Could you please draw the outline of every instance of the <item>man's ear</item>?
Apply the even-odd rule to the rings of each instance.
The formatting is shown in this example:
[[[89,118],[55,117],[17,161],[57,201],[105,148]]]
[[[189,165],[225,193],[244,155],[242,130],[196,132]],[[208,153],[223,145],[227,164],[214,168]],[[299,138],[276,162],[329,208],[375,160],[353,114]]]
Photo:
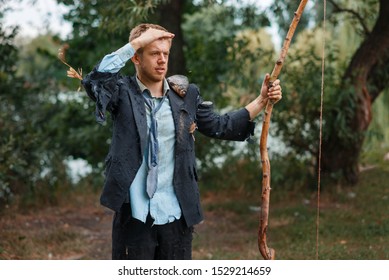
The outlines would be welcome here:
[[[136,52],[133,57],[132,56],[131,60],[135,65],[139,65],[140,63],[140,58],[138,54]]]

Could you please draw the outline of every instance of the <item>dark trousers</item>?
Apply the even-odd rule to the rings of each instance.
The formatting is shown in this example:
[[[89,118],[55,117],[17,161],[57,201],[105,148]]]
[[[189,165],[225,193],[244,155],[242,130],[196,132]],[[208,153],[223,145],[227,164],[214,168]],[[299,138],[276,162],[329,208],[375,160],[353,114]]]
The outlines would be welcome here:
[[[153,220],[149,215],[145,223],[131,217],[130,205],[127,203],[122,206],[121,211],[115,213],[113,221],[112,236],[112,259],[147,260],[188,260],[192,259],[192,245],[193,227],[187,227],[184,218],[165,225],[153,225]]]

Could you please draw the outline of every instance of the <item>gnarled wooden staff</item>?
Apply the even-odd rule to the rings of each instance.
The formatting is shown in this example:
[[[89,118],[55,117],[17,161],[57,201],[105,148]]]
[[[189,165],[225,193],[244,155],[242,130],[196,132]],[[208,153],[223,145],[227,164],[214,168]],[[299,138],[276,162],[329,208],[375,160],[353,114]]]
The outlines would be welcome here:
[[[267,239],[266,234],[268,226],[268,220],[270,200],[270,163],[267,148],[267,141],[272,111],[274,104],[270,101],[268,101],[265,108],[264,117],[260,141],[260,150],[263,176],[262,181],[262,198],[260,220],[260,226],[258,232],[258,244],[259,250],[264,259],[270,260],[271,259],[275,259],[275,250],[267,246]],[[277,79],[283,66],[291,41],[304,9],[308,1],[309,0],[302,0],[300,3],[298,8],[294,14],[294,17],[288,31],[278,60],[277,60],[270,77],[269,86]]]

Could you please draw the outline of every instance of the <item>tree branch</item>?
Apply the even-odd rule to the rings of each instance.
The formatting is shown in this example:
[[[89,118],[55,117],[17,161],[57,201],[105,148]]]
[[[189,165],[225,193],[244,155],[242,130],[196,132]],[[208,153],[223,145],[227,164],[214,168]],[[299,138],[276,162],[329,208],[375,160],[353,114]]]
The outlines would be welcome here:
[[[334,13],[341,13],[346,12],[344,13],[349,13],[355,17],[358,20],[362,27],[363,31],[366,36],[370,34],[370,31],[362,16],[357,12],[355,10],[343,8],[341,7],[332,0],[328,0],[328,2],[332,5],[334,9]]]

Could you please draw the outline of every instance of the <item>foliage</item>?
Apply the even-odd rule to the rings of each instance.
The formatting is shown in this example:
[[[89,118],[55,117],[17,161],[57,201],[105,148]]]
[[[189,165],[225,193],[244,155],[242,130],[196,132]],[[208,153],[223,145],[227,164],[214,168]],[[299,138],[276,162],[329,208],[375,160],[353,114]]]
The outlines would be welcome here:
[[[68,186],[70,180],[67,173],[66,160],[70,153],[76,156],[82,156],[86,154],[79,142],[85,141],[82,134],[89,130],[93,132],[96,126],[92,116],[92,112],[84,110],[89,106],[87,102],[80,103],[79,98],[71,98],[58,88],[57,81],[63,70],[58,68],[59,64],[56,59],[56,55],[59,45],[58,38],[51,36],[45,36],[36,38],[23,48],[17,48],[14,43],[17,29],[5,32],[1,25],[0,42],[0,56],[3,62],[0,74],[0,98],[1,114],[0,123],[2,134],[0,146],[1,155],[0,160],[0,193],[1,207],[5,206],[15,194],[19,195],[21,204],[31,206],[40,204],[55,203],[58,189]],[[81,133],[75,130],[78,125],[84,125],[88,127]],[[87,121],[81,122],[79,118],[74,118],[75,113]],[[86,146],[92,150],[101,143]],[[87,152],[88,155],[95,155],[95,152]],[[89,157],[91,163],[98,162]],[[74,87],[74,83],[69,85]]]
[[[90,0],[83,0],[79,1],[69,0],[57,0],[57,2],[72,7],[71,11],[65,18],[73,23],[74,33],[77,36],[84,36],[90,33],[91,25],[95,28],[100,28],[104,31],[117,34],[123,32],[123,30],[128,30],[141,21],[145,21],[149,17],[150,13],[154,12],[158,4],[169,2],[166,0],[155,0],[141,1],[137,0],[125,1],[113,1],[101,2]]]
[[[288,94],[286,94],[273,113],[273,119],[276,124],[273,133],[280,137],[285,144],[289,148],[285,156],[293,158],[305,163],[305,173],[307,178],[314,178],[317,173],[317,159],[319,152],[319,144],[321,85],[321,47],[318,40],[323,34],[320,28],[314,30],[301,32],[288,56],[289,63],[284,67],[282,75],[283,86],[288,89]],[[325,76],[323,123],[323,132],[322,139],[324,143],[329,142],[330,136],[337,135],[344,141],[337,145],[352,145],[356,137],[355,131],[350,129],[348,120],[354,115],[356,101],[351,87],[345,87],[340,77],[345,69],[346,62],[337,43],[326,44]]]
[[[186,15],[184,23],[182,27],[184,31],[187,46],[185,50],[188,71],[192,81],[199,85],[205,98],[215,101],[219,108],[224,108],[230,103],[221,95],[229,91],[228,86],[239,79],[235,76],[233,81],[230,76],[240,72],[244,69],[246,60],[253,60],[260,50],[258,45],[253,49],[249,51],[246,47],[249,43],[249,39],[244,36],[237,37],[242,31],[252,28],[257,28],[259,24],[263,27],[269,24],[268,19],[262,14],[257,14],[258,22],[251,26],[243,26],[239,23],[245,18],[239,18],[240,15],[239,10],[234,7],[216,4],[204,7],[195,13]],[[247,77],[239,75],[245,81],[247,81]],[[257,81],[257,78],[251,76],[251,80]]]
[[[359,36],[357,37],[362,38],[368,34],[365,33],[370,31],[377,20],[377,13],[375,12],[379,10],[379,1],[377,0],[359,1],[359,2],[348,0],[344,0],[340,1],[329,1],[329,13],[328,20],[335,29],[346,31],[352,37]]]
[[[266,16],[252,7],[251,13],[247,13],[248,7],[237,7],[213,3],[202,7],[197,11],[191,14],[186,14],[182,27],[184,31],[186,44],[185,51],[189,79],[200,87],[202,97],[206,100],[211,100],[214,104],[216,111],[223,112],[229,111],[245,105],[258,94],[258,87],[260,86],[258,64],[252,63],[259,57],[267,58],[273,54],[271,46],[267,44],[266,48],[261,48],[267,35],[259,33],[263,36],[257,36],[258,26],[267,26],[269,22]],[[225,141],[211,140],[199,135],[196,141],[196,153],[201,174],[208,178],[215,178],[220,167],[224,164],[231,164],[231,160],[236,161],[234,154],[239,149],[239,159],[250,156],[252,149],[246,145],[242,145]],[[251,26],[241,24],[242,22],[251,23]]]
[[[0,115],[1,113],[0,124],[2,134],[0,146],[0,202],[6,202],[12,194],[10,180],[17,171],[23,172],[22,171],[25,164],[18,156],[13,153],[13,148],[17,146],[14,134],[16,134],[18,127],[15,123],[18,117],[14,114],[15,109],[14,94],[18,94],[20,88],[22,88],[22,81],[14,79],[15,75],[15,67],[13,63],[17,58],[17,52],[16,47],[12,44],[17,31],[17,29],[13,29],[8,35],[3,28],[2,23],[0,26],[0,57],[3,62],[0,67]]]
[[[2,63],[0,70],[0,125],[2,135],[0,145],[0,201],[2,201],[2,207],[11,198],[13,193],[28,193],[34,183],[38,182],[42,171],[39,154],[40,149],[39,142],[39,135],[35,129],[33,121],[31,117],[30,111],[34,105],[32,96],[34,92],[24,80],[16,76],[16,72],[17,68],[15,64],[18,58],[18,52],[14,44],[14,40],[17,33],[17,27],[7,32],[6,32],[0,24],[0,55]]]
[[[270,14],[272,14],[279,28],[279,34],[283,39],[286,35],[288,30],[294,16],[293,12],[297,10],[300,1],[293,1],[287,0],[285,1],[273,1],[272,5],[270,5],[268,9]],[[297,27],[295,32],[295,36],[297,36],[299,32],[307,28],[309,23],[313,20],[318,19],[319,15],[314,9],[310,9],[309,4],[305,9],[305,11],[302,16]]]
[[[336,6],[332,5],[328,15],[325,54],[323,136],[323,164],[333,166],[331,173],[325,174],[329,178],[339,178],[345,174],[337,171],[345,170],[339,160],[325,158],[330,151],[336,149],[345,151],[352,147],[356,147],[365,135],[350,125],[353,121],[359,106],[355,92],[349,81],[342,78],[353,55],[362,41],[366,39],[365,34],[360,31],[362,27],[371,29],[376,19],[377,1],[371,1],[362,5],[349,1],[330,1],[331,3],[336,2]],[[313,28],[308,27],[303,31],[299,32],[294,41],[281,76],[283,87],[288,89],[288,94],[284,95],[284,99],[276,106],[273,121],[277,123],[275,132],[289,148],[288,155],[307,162],[310,171],[317,172],[317,162],[319,143],[319,118],[321,79],[321,63],[323,34],[320,25],[315,22],[309,23]],[[314,9],[317,19],[321,20],[320,16],[322,5],[316,5]],[[342,11],[334,8],[344,7]],[[363,18],[358,20],[357,15]]]
[[[387,90],[379,97],[378,97],[374,104],[373,119],[368,131],[367,130],[365,144],[363,148],[361,159],[361,164],[368,166],[375,165],[379,163],[383,164],[384,159],[383,155],[388,153],[389,149],[389,129],[387,125],[387,122],[389,118],[389,90]]]
[[[57,60],[57,55],[61,42],[54,37],[50,36],[44,36],[35,39],[28,45],[22,48],[20,64],[26,66],[22,69],[26,78],[32,78],[30,82],[46,80],[46,84],[43,88],[39,82],[36,85],[40,92],[38,95],[38,107],[35,111],[34,122],[40,136],[45,140],[43,141],[45,152],[51,158],[60,161],[65,166],[69,158],[77,159],[80,158],[88,162],[93,168],[93,173],[98,173],[102,168],[101,160],[104,156],[109,144],[109,126],[101,126],[96,123],[94,117],[94,104],[86,95],[84,91],[74,91],[80,86],[79,81],[68,79],[66,77],[66,68]],[[37,63],[30,69],[25,61],[29,60],[29,54],[35,53]],[[46,76],[39,77],[39,73],[42,73]],[[54,174],[60,170],[51,170]],[[50,164],[52,167],[57,165]],[[103,176],[99,176],[100,180]]]

